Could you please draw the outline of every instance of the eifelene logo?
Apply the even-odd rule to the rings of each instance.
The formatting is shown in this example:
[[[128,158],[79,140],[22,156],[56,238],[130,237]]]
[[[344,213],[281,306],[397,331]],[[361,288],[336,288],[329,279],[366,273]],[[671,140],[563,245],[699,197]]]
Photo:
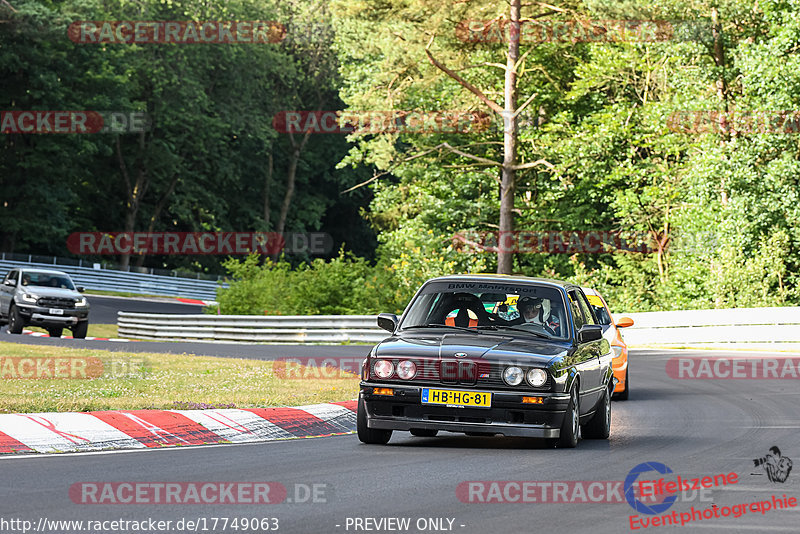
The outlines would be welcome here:
[[[776,446],[772,446],[766,456],[759,458],[753,460],[755,467],[761,467],[765,470],[770,481],[784,483],[787,479],[791,471],[793,465],[791,459],[781,455],[780,449]],[[751,473],[755,475],[759,475],[762,473]]]

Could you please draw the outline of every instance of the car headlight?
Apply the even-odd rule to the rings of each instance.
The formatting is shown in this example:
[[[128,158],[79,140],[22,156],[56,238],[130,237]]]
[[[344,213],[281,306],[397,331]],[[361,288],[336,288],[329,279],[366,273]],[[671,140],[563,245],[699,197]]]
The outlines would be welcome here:
[[[413,361],[405,360],[398,363],[397,368],[397,375],[402,379],[410,379],[416,375],[417,369],[416,365]]]
[[[28,302],[32,303],[36,303],[38,299],[38,297],[30,294],[25,293],[23,294],[22,295],[22,300]]]
[[[524,376],[524,371],[520,368],[515,366],[511,366],[506,368],[503,373],[503,379],[507,384],[511,386],[515,386],[519,385],[522,381]]]
[[[543,369],[533,368],[528,371],[526,377],[527,381],[531,386],[535,387],[539,387],[546,383],[547,379],[547,373]]]
[[[85,297],[81,297],[81,298],[75,301],[75,306],[78,307],[82,307],[87,305],[87,300]]]
[[[623,351],[623,347],[615,345],[612,345],[611,348],[614,354],[614,358],[616,358],[620,357]]]
[[[388,360],[378,360],[374,366],[374,370],[377,376],[384,379],[388,378],[392,376],[394,370],[394,366],[392,362]]]

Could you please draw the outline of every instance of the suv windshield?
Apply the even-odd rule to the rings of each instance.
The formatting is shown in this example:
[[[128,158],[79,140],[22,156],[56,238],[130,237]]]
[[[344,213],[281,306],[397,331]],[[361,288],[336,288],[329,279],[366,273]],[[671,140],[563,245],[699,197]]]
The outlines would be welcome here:
[[[401,329],[432,327],[454,327],[478,331],[485,329],[514,332],[527,332],[549,338],[565,339],[569,336],[562,293],[556,288],[534,284],[512,283],[444,281],[427,284],[414,300],[401,324]]]
[[[33,286],[57,288],[75,290],[75,287],[69,277],[54,273],[31,271],[25,271],[22,273],[21,282],[21,286]]]

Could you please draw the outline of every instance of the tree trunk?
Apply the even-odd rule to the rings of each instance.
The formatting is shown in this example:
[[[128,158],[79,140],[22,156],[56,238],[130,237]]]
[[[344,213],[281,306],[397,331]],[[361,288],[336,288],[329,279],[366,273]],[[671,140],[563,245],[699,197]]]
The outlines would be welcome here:
[[[516,180],[517,148],[517,118],[515,114],[517,110],[517,62],[519,55],[519,44],[521,0],[512,0],[510,7],[510,35],[506,70],[505,74],[504,109],[504,153],[501,174],[500,197],[499,232],[498,240],[497,269],[497,274],[511,274],[513,270],[513,255],[512,244],[517,241],[513,238],[514,224],[514,212]]]
[[[126,205],[125,220],[123,232],[133,232],[135,228],[135,224],[142,199],[148,187],[148,178],[144,163],[145,135],[143,131],[139,135],[139,142],[138,144],[139,152],[137,160],[136,181],[132,187],[129,174],[122,151],[119,134],[116,137],[116,150],[118,161],[125,186],[126,192]],[[124,269],[128,268],[130,264],[130,254],[124,254],[120,256],[120,267]]]
[[[272,228],[270,218],[271,218],[270,201],[270,190],[274,168],[272,151],[270,151],[268,158],[268,165],[267,174],[265,178],[263,200],[263,217],[266,230],[268,231]]]
[[[728,94],[725,76],[725,62],[724,45],[722,37],[722,29],[719,20],[719,15],[717,7],[711,7],[711,13],[713,44],[713,56],[715,64],[718,69],[718,74],[716,82],[716,87],[718,96],[722,102],[726,115],[729,111],[728,98]],[[720,178],[720,203],[725,206],[728,202],[726,175],[723,174]],[[723,134],[722,144],[724,145],[729,138],[730,133],[726,128]]]

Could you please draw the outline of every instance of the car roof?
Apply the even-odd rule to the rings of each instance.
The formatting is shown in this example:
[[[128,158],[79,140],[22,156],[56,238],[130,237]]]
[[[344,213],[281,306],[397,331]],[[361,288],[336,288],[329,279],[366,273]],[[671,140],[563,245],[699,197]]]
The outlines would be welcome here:
[[[427,282],[455,280],[464,281],[472,281],[479,280],[495,282],[526,283],[534,283],[565,288],[570,287],[577,287],[575,284],[559,280],[525,276],[521,275],[485,274],[458,274],[456,275],[448,275],[429,279]]]

